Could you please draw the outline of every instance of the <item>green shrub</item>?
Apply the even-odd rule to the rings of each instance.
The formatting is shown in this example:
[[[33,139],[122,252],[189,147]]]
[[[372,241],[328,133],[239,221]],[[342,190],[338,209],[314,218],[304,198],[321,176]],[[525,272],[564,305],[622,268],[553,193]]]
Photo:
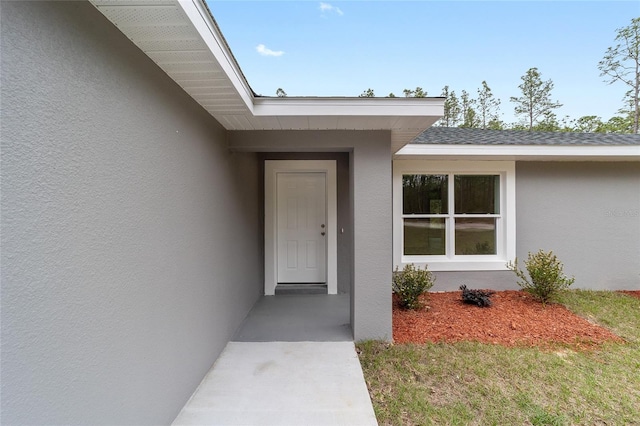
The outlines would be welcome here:
[[[393,274],[393,283],[392,288],[394,293],[398,296],[400,306],[404,309],[418,309],[423,306],[419,299],[420,295],[428,291],[434,284],[435,278],[426,265],[423,270],[413,264],[407,264],[400,272],[397,266]]]
[[[530,281],[524,272],[518,268],[518,260],[516,257],[515,262],[508,262],[507,267],[515,273],[520,280],[518,284],[523,290],[528,292],[538,299],[544,304],[553,299],[560,290],[566,289],[573,284],[575,278],[567,278],[563,272],[563,264],[557,258],[552,251],[546,252],[539,250],[536,254],[528,253],[528,258],[525,262],[525,266],[530,278]]]

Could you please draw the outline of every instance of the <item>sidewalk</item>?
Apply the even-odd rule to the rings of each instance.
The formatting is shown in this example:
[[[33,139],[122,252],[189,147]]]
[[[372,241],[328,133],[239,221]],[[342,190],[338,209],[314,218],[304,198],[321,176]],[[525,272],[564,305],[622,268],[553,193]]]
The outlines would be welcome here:
[[[377,425],[353,342],[230,342],[210,372],[175,421],[175,425]]]
[[[266,297],[257,303],[232,341],[227,346],[194,394],[174,421],[174,425],[376,425],[376,420],[353,341],[347,329],[349,318],[348,295],[333,296],[319,295]]]

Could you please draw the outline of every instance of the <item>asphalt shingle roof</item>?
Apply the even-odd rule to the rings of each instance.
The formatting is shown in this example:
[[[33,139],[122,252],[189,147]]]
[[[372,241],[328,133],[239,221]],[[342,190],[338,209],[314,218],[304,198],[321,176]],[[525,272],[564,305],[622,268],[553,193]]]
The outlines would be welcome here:
[[[431,127],[423,132],[414,139],[411,144],[473,145],[546,145],[569,146],[591,146],[640,145],[640,134],[615,134],[593,133],[561,132],[542,132],[511,130],[491,130],[445,127]]]

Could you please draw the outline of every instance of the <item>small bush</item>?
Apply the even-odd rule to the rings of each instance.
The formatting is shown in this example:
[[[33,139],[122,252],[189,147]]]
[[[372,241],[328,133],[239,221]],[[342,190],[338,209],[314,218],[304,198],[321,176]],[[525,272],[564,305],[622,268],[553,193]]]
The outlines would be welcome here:
[[[404,309],[418,309],[423,306],[419,299],[420,295],[428,291],[434,284],[435,278],[426,265],[423,270],[413,264],[407,264],[400,272],[397,266],[394,272],[392,288],[394,293],[398,296],[400,307]]]
[[[528,258],[525,262],[525,266],[530,278],[530,281],[524,272],[518,268],[518,261],[517,257],[514,262],[507,263],[507,267],[515,273],[520,280],[518,284],[523,290],[528,292],[538,299],[544,304],[553,299],[560,290],[566,289],[573,284],[575,278],[567,278],[563,272],[563,264],[557,258],[552,251],[546,252],[539,250],[536,254],[528,253]]]
[[[488,290],[483,290],[467,289],[467,285],[461,285],[459,290],[462,290],[462,299],[464,303],[470,304],[474,304],[480,307],[490,307],[492,304],[490,298],[495,292]]]

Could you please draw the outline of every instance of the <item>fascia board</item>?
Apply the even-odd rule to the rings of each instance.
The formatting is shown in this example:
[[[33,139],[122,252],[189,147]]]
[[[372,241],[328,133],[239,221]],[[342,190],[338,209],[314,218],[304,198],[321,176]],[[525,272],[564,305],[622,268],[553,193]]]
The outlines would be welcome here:
[[[427,144],[408,144],[395,154],[395,158],[400,160],[419,157],[442,158],[446,157],[461,158],[527,160],[539,159],[544,160],[611,160],[640,161],[640,146],[553,146],[547,145],[543,146],[533,145],[522,146],[488,145],[449,145]]]
[[[179,0],[177,2],[186,14],[201,37],[231,81],[234,87],[246,105],[249,110],[253,111],[253,101],[255,98],[242,73],[239,66],[233,57],[222,35],[217,27],[213,22],[210,14],[201,0]]]
[[[255,116],[379,116],[408,117],[443,116],[444,98],[412,98],[408,99],[386,98],[286,98],[255,98],[253,112]]]

